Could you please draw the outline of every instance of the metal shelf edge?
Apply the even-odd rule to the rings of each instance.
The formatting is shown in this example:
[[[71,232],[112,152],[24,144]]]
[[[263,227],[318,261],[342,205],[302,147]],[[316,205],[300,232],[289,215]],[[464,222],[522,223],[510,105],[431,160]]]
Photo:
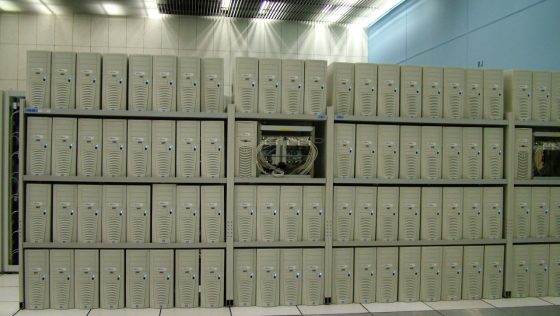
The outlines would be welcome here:
[[[25,108],[24,111],[25,115],[38,116],[52,116],[85,117],[114,118],[133,118],[156,119],[198,119],[221,120],[227,120],[227,114],[225,113],[188,112],[159,112],[149,111],[145,112],[135,111],[121,111],[99,110],[86,110],[68,109],[64,110],[60,109],[37,109]]]
[[[309,178],[301,177],[303,178],[295,177],[294,178],[288,177],[263,177],[247,178],[243,178],[235,177],[235,184],[326,184],[326,178]]]
[[[234,242],[234,248],[291,248],[314,247],[325,247],[325,241],[303,241],[287,242],[283,241],[265,242],[254,241],[250,242]]]
[[[160,243],[69,243],[51,242],[39,243],[23,242],[23,249],[188,249],[211,248],[226,248],[226,242],[212,243],[170,243],[166,244]]]
[[[513,244],[524,244],[543,243],[560,243],[560,238],[551,238],[545,237],[547,238],[521,238],[513,239]]]
[[[517,127],[545,127],[560,128],[560,122],[558,121],[540,121],[532,120],[526,121],[516,120],[514,123],[516,128]]]
[[[560,179],[551,180],[543,179],[534,179],[532,180],[514,180],[514,185],[517,186],[555,186],[560,185]]]
[[[249,120],[274,120],[297,121],[326,121],[327,117],[325,114],[320,114],[316,115],[310,114],[300,114],[294,115],[288,114],[274,113],[270,114],[262,113],[236,113],[235,116],[236,119]]]
[[[358,185],[365,184],[381,185],[385,184],[400,185],[455,185],[459,186],[470,185],[507,185],[507,179],[498,179],[494,180],[486,179],[459,179],[455,180],[449,179],[393,179],[367,178],[337,178],[332,181],[336,184]]]
[[[373,123],[396,124],[408,124],[431,125],[469,126],[507,126],[508,124],[507,120],[496,120],[474,119],[462,119],[440,118],[427,118],[389,117],[367,116],[339,115],[335,115],[335,122],[354,122]]]
[[[226,178],[167,178],[145,177],[95,177],[73,176],[39,176],[23,175],[23,182],[42,182],[65,183],[143,183],[148,184],[152,183],[157,184],[163,183],[180,184],[226,184]]]
[[[467,245],[497,245],[506,244],[506,239],[478,239],[474,240],[418,240],[380,241],[333,241],[333,247],[392,247],[415,246],[449,246],[456,245],[454,246]]]

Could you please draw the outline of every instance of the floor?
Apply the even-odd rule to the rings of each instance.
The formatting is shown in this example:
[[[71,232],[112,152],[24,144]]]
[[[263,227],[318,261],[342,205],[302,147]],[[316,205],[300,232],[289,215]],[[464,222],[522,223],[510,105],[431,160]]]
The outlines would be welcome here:
[[[18,295],[19,295],[18,278],[16,274],[0,275],[0,316],[120,316],[246,316],[331,315],[366,316],[374,315],[401,316],[534,316],[560,316],[560,297],[487,300],[430,302],[354,304],[265,308],[255,307],[238,307],[215,309],[134,309],[104,310],[100,309],[90,310],[42,310],[38,311],[26,310],[19,310]]]

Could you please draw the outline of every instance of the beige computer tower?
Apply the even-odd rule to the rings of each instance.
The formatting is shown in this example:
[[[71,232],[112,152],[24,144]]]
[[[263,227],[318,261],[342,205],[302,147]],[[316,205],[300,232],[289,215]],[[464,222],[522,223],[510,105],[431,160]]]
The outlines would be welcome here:
[[[320,241],[324,240],[324,224],[325,218],[324,214],[325,200],[325,188],[321,186],[303,186],[303,210],[302,208],[303,215],[302,224],[305,229],[303,229],[302,240],[305,241]]]
[[[285,114],[299,114],[303,113],[304,93],[304,60],[286,59],[282,59],[282,78],[281,87],[282,91],[281,104],[281,112]]]
[[[422,130],[421,126],[400,126],[400,177],[404,179],[419,179],[421,174],[421,140]]]
[[[465,85],[465,70],[462,68],[448,68],[444,68],[443,105],[443,118],[460,119],[464,117],[464,103],[465,99],[464,95]]]
[[[484,83],[484,87],[483,98],[484,102],[483,115],[483,119],[500,120],[504,118],[504,99],[503,92],[504,78],[502,70],[492,69],[483,69]]]
[[[334,199],[333,222],[333,241],[349,241],[354,239],[354,226],[355,192],[355,188],[350,186],[338,186],[334,188]]]
[[[151,278],[150,263],[150,250],[126,250],[126,306],[129,308],[141,309],[150,307],[150,291],[151,287],[150,282]]]
[[[103,176],[112,177],[124,177],[126,174],[126,159],[127,127],[127,120],[123,119],[103,119]]]
[[[484,158],[483,167],[483,177],[486,179],[499,179],[503,178],[503,170],[504,160],[503,155],[504,149],[503,128],[484,128],[484,139],[483,160]]]
[[[422,108],[422,67],[410,65],[401,65],[401,76],[400,107],[400,117],[420,117]]]
[[[463,239],[481,239],[482,235],[483,217],[482,213],[483,209],[483,189],[479,187],[465,187],[463,190]]]
[[[463,108],[465,112],[464,113],[465,118],[470,119],[482,119],[483,105],[484,100],[483,91],[484,82],[483,71],[482,69],[465,69],[465,104]]]
[[[377,164],[378,160],[377,153],[378,129],[377,125],[365,124],[356,124],[356,134],[355,155],[356,159],[355,164],[355,178],[373,178],[377,177]]]
[[[483,187],[483,239],[498,239],[502,238],[503,222],[503,187]]]
[[[124,250],[100,250],[100,308],[105,309],[115,309],[124,308],[125,304],[125,259]]]
[[[376,248],[369,247],[354,248],[355,255],[354,260],[354,302],[362,304],[372,303],[375,302],[375,296],[377,272],[376,271],[377,267]]]
[[[396,241],[398,236],[399,203],[399,187],[378,187],[377,202],[377,220],[376,239],[380,241]]]
[[[236,57],[235,61],[233,79],[233,90],[234,103],[236,108],[236,112],[249,113],[257,112],[257,108],[259,87],[259,62],[258,58],[246,57]]]
[[[24,273],[24,300],[26,309],[38,310],[47,309],[50,307],[49,302],[50,295],[49,278],[50,271],[49,266],[49,250],[43,249],[24,250],[25,275]]]
[[[501,245],[493,245],[489,246],[484,246],[484,253],[483,298],[486,299],[495,299],[502,298],[504,261],[504,247]]]
[[[553,296],[560,296],[560,244],[551,244],[549,250],[549,284],[548,295]]]
[[[379,64],[378,67],[378,91],[377,112],[377,116],[399,116],[400,92],[400,65]]]
[[[75,307],[79,309],[90,309],[99,307],[99,252],[97,249],[93,250],[84,250],[76,249],[74,252],[75,264],[74,271],[76,272],[74,277],[75,283]]]
[[[355,79],[354,64],[351,63],[335,62],[329,65],[329,104],[334,107],[335,114],[348,115],[354,115],[354,81]]]
[[[172,249],[158,250],[151,249],[149,252],[150,262],[150,307],[163,309],[166,308],[172,308],[174,305],[174,252]]]
[[[303,267],[302,301],[302,305],[322,305],[324,300],[324,278],[325,274],[324,269],[324,249],[320,248],[315,249],[303,249]]]
[[[531,71],[516,70],[508,70],[504,72],[504,86],[505,98],[504,98],[506,110],[509,112],[513,112],[516,120],[531,120],[532,114],[532,86],[533,88],[532,76],[533,76]]]
[[[378,170],[377,174],[378,178],[387,179],[396,179],[399,175],[399,126],[395,125],[378,125]]]
[[[51,104],[53,109],[76,109],[76,98],[76,53],[72,52],[52,52],[52,69],[51,92]]]
[[[235,177],[256,177],[257,173],[256,161],[257,153],[256,155],[257,139],[257,121],[242,121],[240,122],[236,122],[235,129],[236,127],[235,152]]]
[[[551,113],[551,73],[539,71],[539,72],[532,72],[533,85],[532,102],[533,103],[532,110],[532,119],[538,121],[549,121]]]
[[[152,242],[157,243],[174,243],[176,240],[176,201],[177,203],[176,194],[176,184],[153,184],[152,187]]]
[[[531,245],[521,244],[519,245],[513,245],[513,278],[512,293],[512,297],[516,298],[527,297],[529,296],[530,286],[531,266],[530,253],[530,249]]]
[[[484,246],[464,246],[463,253],[463,266],[464,272],[463,272],[462,295],[462,299],[467,300],[478,300],[482,298],[484,265]]]
[[[533,160],[532,155],[533,150],[532,146],[533,142],[533,134],[531,128],[515,128],[515,150],[514,165],[515,179],[522,180],[530,180],[533,172],[532,167]]]
[[[378,82],[378,65],[369,63],[355,63],[355,74],[354,115],[359,116],[374,116],[377,114]]]
[[[347,304],[353,302],[353,290],[354,286],[353,282],[354,274],[353,276],[354,264],[354,248],[333,248],[333,270],[332,293],[332,302],[335,304]]]
[[[442,152],[442,127],[438,126],[422,126],[421,137],[421,178],[426,179],[441,179]]]
[[[398,301],[403,302],[414,302],[419,300],[420,296],[420,281],[421,269],[420,265],[421,255],[421,247],[399,247],[399,279],[398,277],[399,284]]]
[[[551,120],[554,121],[560,121],[560,72],[553,72],[551,75]]]
[[[290,242],[302,240],[302,234],[303,230],[302,223],[302,210],[303,186],[281,186],[280,191],[280,234],[279,232],[280,241],[286,241]]]
[[[78,233],[77,241],[83,243],[94,243],[102,241],[102,224],[101,213],[103,205],[103,197],[102,190],[103,186],[99,185],[78,185],[77,189],[78,193],[77,197],[78,205],[77,209],[78,217],[77,221],[78,225],[77,233]]]
[[[200,278],[199,269],[199,249],[191,249],[187,250],[175,250],[175,306],[179,308],[190,308],[199,306],[199,282]]]
[[[532,216],[531,212],[532,208],[532,187],[514,187],[514,229],[513,234],[514,238],[529,238],[531,231],[531,220]]]
[[[550,237],[555,238],[560,237],[560,187],[550,187],[550,203],[549,205],[550,209],[550,213],[549,218],[550,222],[549,233]]]
[[[224,303],[224,258],[224,250],[220,249],[203,249],[200,254],[201,258],[200,265],[200,307],[207,308],[214,308],[223,307]]]
[[[62,242],[60,243],[77,242],[77,185],[55,184],[52,186],[53,193],[52,197],[53,201],[53,207],[52,205],[53,212],[52,216],[53,220],[53,242]]]
[[[256,249],[235,249],[233,253],[234,261],[234,302],[236,306],[244,307],[247,306],[255,306],[256,302],[256,288],[257,270]]]
[[[101,84],[102,86],[101,91],[101,106],[103,110],[127,110],[127,81],[128,77],[127,73],[128,65],[128,58],[126,54],[103,54],[102,59],[102,73],[97,77],[102,78]]]
[[[128,130],[127,177],[150,177],[152,174],[152,120],[128,120]]]
[[[421,187],[401,187],[399,191],[399,217],[398,240],[418,240],[420,233],[420,217],[421,195]]]
[[[50,270],[50,307],[54,309],[73,309],[75,300],[74,293],[74,251],[71,249],[52,249],[49,251],[50,255],[50,260],[49,264]]]
[[[376,298],[376,302],[381,303],[389,303],[397,301],[398,273],[399,264],[398,251],[399,248],[395,247],[381,247],[377,249],[377,265],[376,272],[377,270]]]
[[[263,241],[270,242],[279,240],[279,232],[280,222],[279,218],[280,216],[279,212],[280,202],[280,186],[257,186],[257,204],[256,208],[257,218],[257,241]]]
[[[128,111],[152,111],[152,104],[153,84],[152,80],[153,76],[153,57],[149,55],[129,55],[128,72],[129,75],[128,80]]]
[[[463,246],[447,246],[443,248],[441,282],[442,286],[441,291],[441,300],[445,301],[456,300],[461,300],[461,293],[463,273]]]
[[[152,123],[152,155],[151,159],[152,167],[152,175],[155,177],[165,177],[163,178],[175,177],[175,170],[176,164],[175,162],[176,150],[175,146],[176,142],[176,127],[175,121],[167,120],[154,120]]]
[[[443,187],[443,204],[442,239],[447,240],[459,240],[463,239],[463,187]]]
[[[480,127],[464,127],[463,130],[463,178],[468,179],[481,179],[483,172],[483,129]]]
[[[102,221],[102,242],[107,243],[118,243],[126,241],[127,203],[126,185],[102,185],[102,209],[101,213]]]
[[[50,97],[51,91],[51,51],[28,51],[27,56],[27,69],[26,92],[26,107],[32,108],[43,109],[43,108],[47,109],[51,107]]]
[[[145,243],[150,242],[151,238],[150,230],[151,226],[151,186],[147,185],[128,185],[126,190],[127,194],[127,225],[127,242],[134,243]]]
[[[177,138],[176,161],[177,164],[176,169],[176,173],[178,177],[200,177],[201,147],[200,126],[200,122],[196,121],[176,121],[177,129]]]
[[[443,127],[442,163],[442,179],[463,179],[463,127]]]
[[[201,216],[200,199],[200,186],[184,185],[179,185],[176,187],[177,191],[177,216],[176,241],[180,243],[195,243],[200,241],[200,220]]]
[[[257,108],[259,113],[279,113],[281,112],[282,82],[282,59],[271,59],[267,58],[265,59],[260,59],[258,64],[259,70],[259,77],[258,106]]]
[[[280,296],[279,305],[284,306],[292,306],[301,305],[302,299],[302,278],[303,264],[302,259],[303,253],[302,249],[296,248],[290,249],[280,249]]]
[[[239,242],[245,242],[256,241],[257,221],[256,206],[257,208],[257,187],[253,185],[248,185],[244,186],[236,186],[234,189],[235,200],[234,211],[234,241]]]
[[[305,60],[305,79],[304,86],[305,84],[304,99],[304,114],[320,115],[326,113],[327,91],[327,60]]]
[[[34,183],[26,185],[25,218],[25,241],[37,243],[50,242],[51,240],[51,223],[52,219],[51,208],[52,191],[50,184],[43,184]]]
[[[442,187],[423,187],[421,195],[421,232],[420,230],[421,240],[440,240],[442,237]]]
[[[153,110],[156,112],[174,112],[177,108],[177,57],[168,55],[158,55],[153,57]]]
[[[30,117],[27,119],[26,142],[26,174],[29,175],[39,176],[44,175],[51,175],[51,148],[52,140],[51,136],[52,124],[52,118],[48,117]]]
[[[177,112],[200,112],[201,88],[201,59],[198,57],[192,57],[182,56],[177,58]]]
[[[441,118],[443,115],[443,91],[444,87],[443,68],[437,67],[423,67],[423,74],[422,117],[437,118]]]
[[[96,110],[100,109],[102,76],[101,69],[101,54],[97,53],[77,53],[76,80],[76,108],[86,110]]]
[[[224,112],[224,58],[201,58],[201,99],[200,108],[201,112]]]
[[[422,247],[421,264],[421,275],[420,298],[423,302],[430,301],[436,301],[441,299],[441,277],[442,269],[443,247]]]
[[[201,192],[200,196],[201,210],[201,242],[206,243],[216,243],[225,241],[225,215],[224,192],[224,186],[220,185],[214,186],[202,186],[200,190]]]
[[[99,119],[90,119],[78,118],[77,163],[77,176],[101,176],[102,158],[102,128],[103,120]]]
[[[355,215],[354,236],[354,240],[365,241],[371,241],[375,240],[376,234],[377,202],[377,187],[363,187],[355,187]]]
[[[529,291],[529,296],[539,297],[548,295],[549,263],[549,244],[538,244],[536,245],[525,245],[530,247],[530,254],[531,258],[530,268],[531,273]]]
[[[539,238],[549,237],[550,211],[550,202],[551,196],[549,187],[531,187],[531,204],[530,233],[530,237]]]
[[[77,118],[65,118],[57,117],[53,118],[52,139],[52,144],[53,148],[52,153],[52,174],[55,176],[76,176],[76,162],[77,128]]]
[[[280,273],[280,269],[279,265],[280,261],[280,249],[257,249],[257,273],[256,277],[257,279],[256,284],[257,288],[256,295],[257,295],[256,302],[256,306],[263,307],[271,307],[279,305]]]
[[[335,124],[334,135],[335,133],[335,144],[334,165],[333,176],[336,178],[353,178],[355,174],[355,166],[356,128],[356,124]]]
[[[220,178],[225,176],[225,144],[224,121],[202,121],[201,124],[200,134],[201,152],[201,176],[208,178]]]

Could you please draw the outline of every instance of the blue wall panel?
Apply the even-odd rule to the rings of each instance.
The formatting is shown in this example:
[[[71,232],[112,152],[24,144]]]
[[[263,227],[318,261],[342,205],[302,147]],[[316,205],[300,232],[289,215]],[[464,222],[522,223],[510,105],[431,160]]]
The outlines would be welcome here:
[[[481,60],[485,68],[520,68],[540,70],[560,70],[560,37],[557,32],[560,28],[560,1],[556,0],[408,0],[368,30],[369,39],[368,44],[369,61],[376,63],[392,63],[470,67],[476,67]]]

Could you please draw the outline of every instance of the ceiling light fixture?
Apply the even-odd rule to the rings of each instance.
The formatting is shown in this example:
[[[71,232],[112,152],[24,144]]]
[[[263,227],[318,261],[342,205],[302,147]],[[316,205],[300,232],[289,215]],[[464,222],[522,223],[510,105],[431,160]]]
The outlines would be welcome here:
[[[144,0],[147,16],[150,18],[159,18],[161,15],[157,7],[157,5],[156,0]]]
[[[367,17],[362,19],[361,24],[366,27],[370,27],[376,23],[405,1],[406,0],[381,0],[375,3],[376,6],[373,9],[371,14]]]
[[[266,0],[261,3],[258,13],[259,16],[265,15],[267,13],[270,3],[271,2]]]
[[[124,15],[124,11],[122,7],[119,5],[115,3],[111,3],[107,2],[106,3],[102,3],[102,6],[106,14],[111,15]]]
[[[4,11],[13,12],[21,11],[21,9],[15,3],[11,1],[7,1],[3,0],[4,1],[0,1],[0,10]]]
[[[228,11],[230,9],[231,5],[231,0],[222,0],[221,3],[221,10],[226,11]]]
[[[33,7],[41,14],[52,15],[53,13],[47,5],[41,0],[36,0],[32,2]]]

